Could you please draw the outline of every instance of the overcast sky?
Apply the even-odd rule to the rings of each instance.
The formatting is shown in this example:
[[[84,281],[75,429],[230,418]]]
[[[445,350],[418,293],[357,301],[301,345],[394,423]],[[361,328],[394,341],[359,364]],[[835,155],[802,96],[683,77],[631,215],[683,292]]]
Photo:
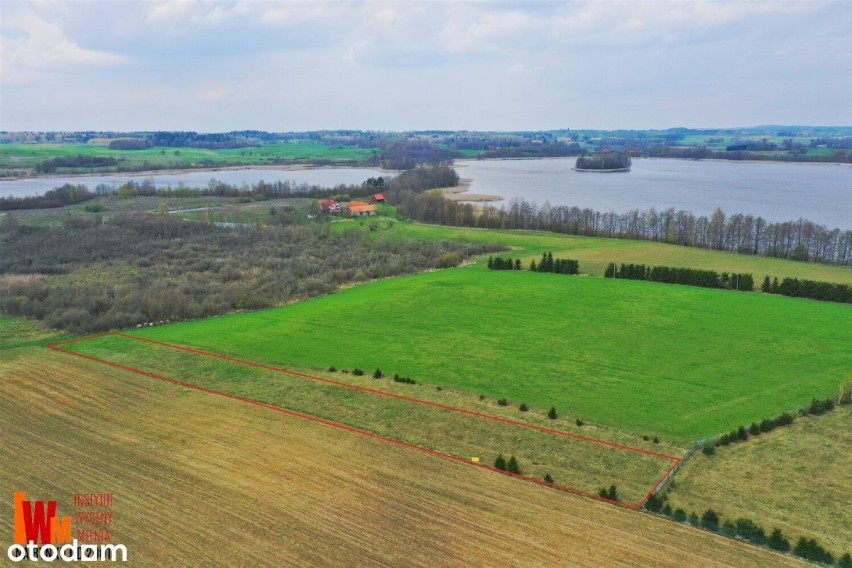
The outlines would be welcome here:
[[[432,2],[117,1],[0,1],[0,130],[174,130],[221,131],[241,129],[276,131],[350,128],[386,130],[426,129],[529,130],[564,128],[620,128],[723,127],[774,124],[852,125],[852,0],[760,1],[712,1]]]

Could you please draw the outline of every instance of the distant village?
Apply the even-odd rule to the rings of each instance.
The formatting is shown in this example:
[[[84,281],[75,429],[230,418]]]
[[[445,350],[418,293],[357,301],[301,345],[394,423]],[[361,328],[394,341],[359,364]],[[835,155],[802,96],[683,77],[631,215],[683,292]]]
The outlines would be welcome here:
[[[373,216],[378,214],[377,203],[381,203],[385,201],[384,195],[380,193],[376,193],[371,198],[370,202],[362,201],[341,202],[331,199],[322,200],[319,202],[323,212],[330,215],[353,217]]]

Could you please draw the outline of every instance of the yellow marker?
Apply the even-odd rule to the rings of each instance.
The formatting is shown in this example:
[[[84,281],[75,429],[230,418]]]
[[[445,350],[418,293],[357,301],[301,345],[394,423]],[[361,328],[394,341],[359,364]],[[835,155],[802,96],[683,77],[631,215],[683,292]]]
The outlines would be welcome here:
[[[471,460],[474,463],[478,463],[480,462],[480,458],[478,457],[472,457]]]

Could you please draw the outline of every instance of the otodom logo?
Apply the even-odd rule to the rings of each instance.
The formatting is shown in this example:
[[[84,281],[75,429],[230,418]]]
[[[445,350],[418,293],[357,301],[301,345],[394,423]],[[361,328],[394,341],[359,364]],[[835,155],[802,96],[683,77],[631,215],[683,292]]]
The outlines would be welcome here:
[[[72,518],[68,516],[57,517],[57,501],[28,500],[25,492],[16,492],[14,500],[14,543],[7,549],[7,557],[14,562],[20,562],[26,560],[51,562],[58,559],[67,562],[116,561],[120,557],[124,563],[127,559],[127,550],[125,545],[80,543],[77,538],[72,538]],[[81,513],[77,512],[78,518],[87,518],[80,517]]]

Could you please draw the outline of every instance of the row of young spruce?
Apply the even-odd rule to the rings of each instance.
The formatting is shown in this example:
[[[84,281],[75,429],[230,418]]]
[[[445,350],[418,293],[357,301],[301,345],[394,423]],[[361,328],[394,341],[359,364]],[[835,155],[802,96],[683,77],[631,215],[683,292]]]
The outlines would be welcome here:
[[[571,259],[566,259],[554,258],[552,252],[545,252],[537,265],[535,260],[530,261],[529,270],[535,272],[564,274],[575,275],[579,273],[579,261]],[[520,259],[505,258],[488,256],[487,268],[493,270],[522,270],[522,264]]]
[[[746,273],[730,273],[726,272],[718,273],[712,270],[708,270],[661,266],[647,266],[643,264],[622,264],[618,266],[615,262],[610,262],[603,275],[607,278],[642,280],[711,288],[728,289],[743,291],[752,291],[754,287],[753,275]]]
[[[770,277],[766,276],[761,285],[761,290],[765,293],[778,294],[793,297],[798,297],[843,303],[852,303],[852,285],[817,281],[793,278],[785,278],[779,283],[777,276],[770,281]]]
[[[754,422],[747,428],[743,425],[736,429],[724,434],[714,441],[704,445],[701,450],[705,455],[710,456],[714,454],[717,447],[731,445],[729,444],[745,441],[751,436],[758,436],[763,433],[770,432],[776,428],[789,425],[794,422],[794,417],[789,412],[785,412],[772,419],[764,419],[760,423]],[[804,416],[808,415],[819,416],[834,409],[838,403],[844,405],[852,403],[852,392],[848,392],[837,397],[837,401],[830,399],[820,400],[813,398],[809,406],[800,410],[800,415]]]
[[[400,377],[399,374],[395,374],[393,378],[394,382],[416,385],[417,381],[409,377]],[[372,375],[373,379],[380,379],[386,377],[378,367]],[[351,374],[355,376],[362,376],[366,374],[361,368],[356,368],[352,370]],[[328,368],[328,372],[338,372],[337,368],[332,366]],[[346,374],[350,372],[345,369],[341,369],[340,372]]]
[[[644,506],[647,511],[667,516],[678,522],[688,522],[694,526],[703,528],[733,538],[740,538],[759,546],[765,546],[780,552],[790,552],[804,559],[835,566],[835,557],[815,539],[800,536],[794,548],[780,529],[775,528],[768,537],[763,528],[749,518],[739,518],[722,523],[718,514],[712,509],[706,510],[700,519],[694,511],[689,515],[681,508],[674,510],[667,502],[667,494],[654,494],[649,497]],[[747,428],[743,426],[724,434],[714,441],[706,444],[702,448],[702,452],[708,456],[715,455],[717,447],[745,441],[751,436],[757,436],[783,426],[791,425],[795,420],[792,414],[786,412],[772,419],[765,419],[758,423],[753,423]],[[810,405],[799,412],[801,416],[811,415],[818,416],[835,409],[837,405],[852,404],[852,391],[848,391],[838,396],[836,400],[828,399],[822,400],[812,399]],[[840,568],[852,568],[852,557],[848,552],[839,557],[836,565]]]
[[[683,508],[673,509],[667,502],[667,496],[652,495],[643,506],[652,513],[661,514],[681,523],[688,522],[692,525],[733,538],[739,538],[759,546],[764,546],[779,552],[790,552],[804,559],[835,566],[835,556],[827,550],[815,539],[801,536],[795,546],[791,546],[790,541],[780,529],[776,528],[767,536],[766,531],[753,520],[743,517],[723,522],[718,514],[712,509],[707,509],[700,518],[694,511],[689,516]],[[852,568],[852,557],[848,552],[839,557],[837,566],[841,568]]]

